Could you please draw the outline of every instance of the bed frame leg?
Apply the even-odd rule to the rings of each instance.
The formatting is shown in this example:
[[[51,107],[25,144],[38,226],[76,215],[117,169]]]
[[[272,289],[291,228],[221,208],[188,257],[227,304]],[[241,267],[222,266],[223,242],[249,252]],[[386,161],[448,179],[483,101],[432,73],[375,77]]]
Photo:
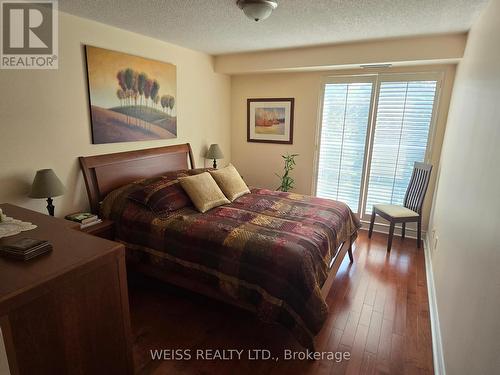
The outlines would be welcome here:
[[[350,263],[353,263],[353,256],[352,249],[352,245],[350,245],[348,249],[348,253],[350,261]]]

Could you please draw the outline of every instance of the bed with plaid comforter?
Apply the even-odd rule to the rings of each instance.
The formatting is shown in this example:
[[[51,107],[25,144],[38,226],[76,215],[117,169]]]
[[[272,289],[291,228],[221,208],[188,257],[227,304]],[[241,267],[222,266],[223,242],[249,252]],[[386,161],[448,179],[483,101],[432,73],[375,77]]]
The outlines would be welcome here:
[[[142,181],[122,187],[110,194],[101,205],[101,215],[115,221],[116,239],[126,245],[128,259],[166,267],[203,283],[234,300],[253,307],[260,319],[284,325],[303,346],[312,348],[314,336],[319,332],[328,314],[328,307],[321,295],[321,288],[328,275],[329,266],[339,245],[355,237],[360,224],[347,205],[341,202],[296,194],[253,188],[250,193],[239,198],[232,203],[212,209],[205,213],[199,213],[191,205],[166,213],[156,213],[131,199],[129,195],[152,181]]]

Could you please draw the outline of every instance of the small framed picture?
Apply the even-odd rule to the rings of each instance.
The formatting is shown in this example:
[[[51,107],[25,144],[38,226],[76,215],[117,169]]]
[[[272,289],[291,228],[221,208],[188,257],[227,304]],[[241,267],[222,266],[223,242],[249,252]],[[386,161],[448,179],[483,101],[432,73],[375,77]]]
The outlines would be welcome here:
[[[253,142],[288,144],[293,144],[293,138],[294,102],[294,98],[260,98],[256,99],[247,99],[247,142]]]

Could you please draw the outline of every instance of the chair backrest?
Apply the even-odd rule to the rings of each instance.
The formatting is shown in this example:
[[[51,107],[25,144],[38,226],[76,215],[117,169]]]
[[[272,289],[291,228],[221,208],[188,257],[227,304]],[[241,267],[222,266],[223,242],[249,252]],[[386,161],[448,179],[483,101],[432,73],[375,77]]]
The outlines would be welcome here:
[[[432,169],[432,165],[424,163],[415,162],[413,172],[405,195],[404,202],[404,206],[420,214],[421,214],[423,204],[425,196],[428,186],[431,174]]]

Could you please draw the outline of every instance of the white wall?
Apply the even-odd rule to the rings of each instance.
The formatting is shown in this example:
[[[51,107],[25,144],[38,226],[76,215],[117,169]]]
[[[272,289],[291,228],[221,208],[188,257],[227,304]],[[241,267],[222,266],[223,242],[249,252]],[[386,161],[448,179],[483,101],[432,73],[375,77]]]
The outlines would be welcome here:
[[[33,200],[26,197],[36,169],[53,168],[67,188],[67,194],[55,199],[56,215],[60,216],[87,208],[88,204],[84,184],[77,160],[78,156],[100,154],[191,142],[197,165],[202,166],[205,161],[202,157],[209,143],[219,143],[226,157],[230,161],[230,76],[214,73],[212,57],[208,55],[67,14],[59,13],[59,70],[0,70],[1,101],[0,108],[0,203],[7,202],[46,212],[44,200]],[[178,139],[166,140],[98,145],[91,145],[91,135],[83,44],[101,47],[177,64]]]
[[[464,57],[457,71],[442,155],[438,186],[430,227],[435,230],[439,239],[436,249],[432,250],[432,261],[446,368],[448,375],[467,374],[499,374],[500,368],[500,133],[500,0],[492,0],[471,30]],[[431,233],[430,244],[434,240]]]

